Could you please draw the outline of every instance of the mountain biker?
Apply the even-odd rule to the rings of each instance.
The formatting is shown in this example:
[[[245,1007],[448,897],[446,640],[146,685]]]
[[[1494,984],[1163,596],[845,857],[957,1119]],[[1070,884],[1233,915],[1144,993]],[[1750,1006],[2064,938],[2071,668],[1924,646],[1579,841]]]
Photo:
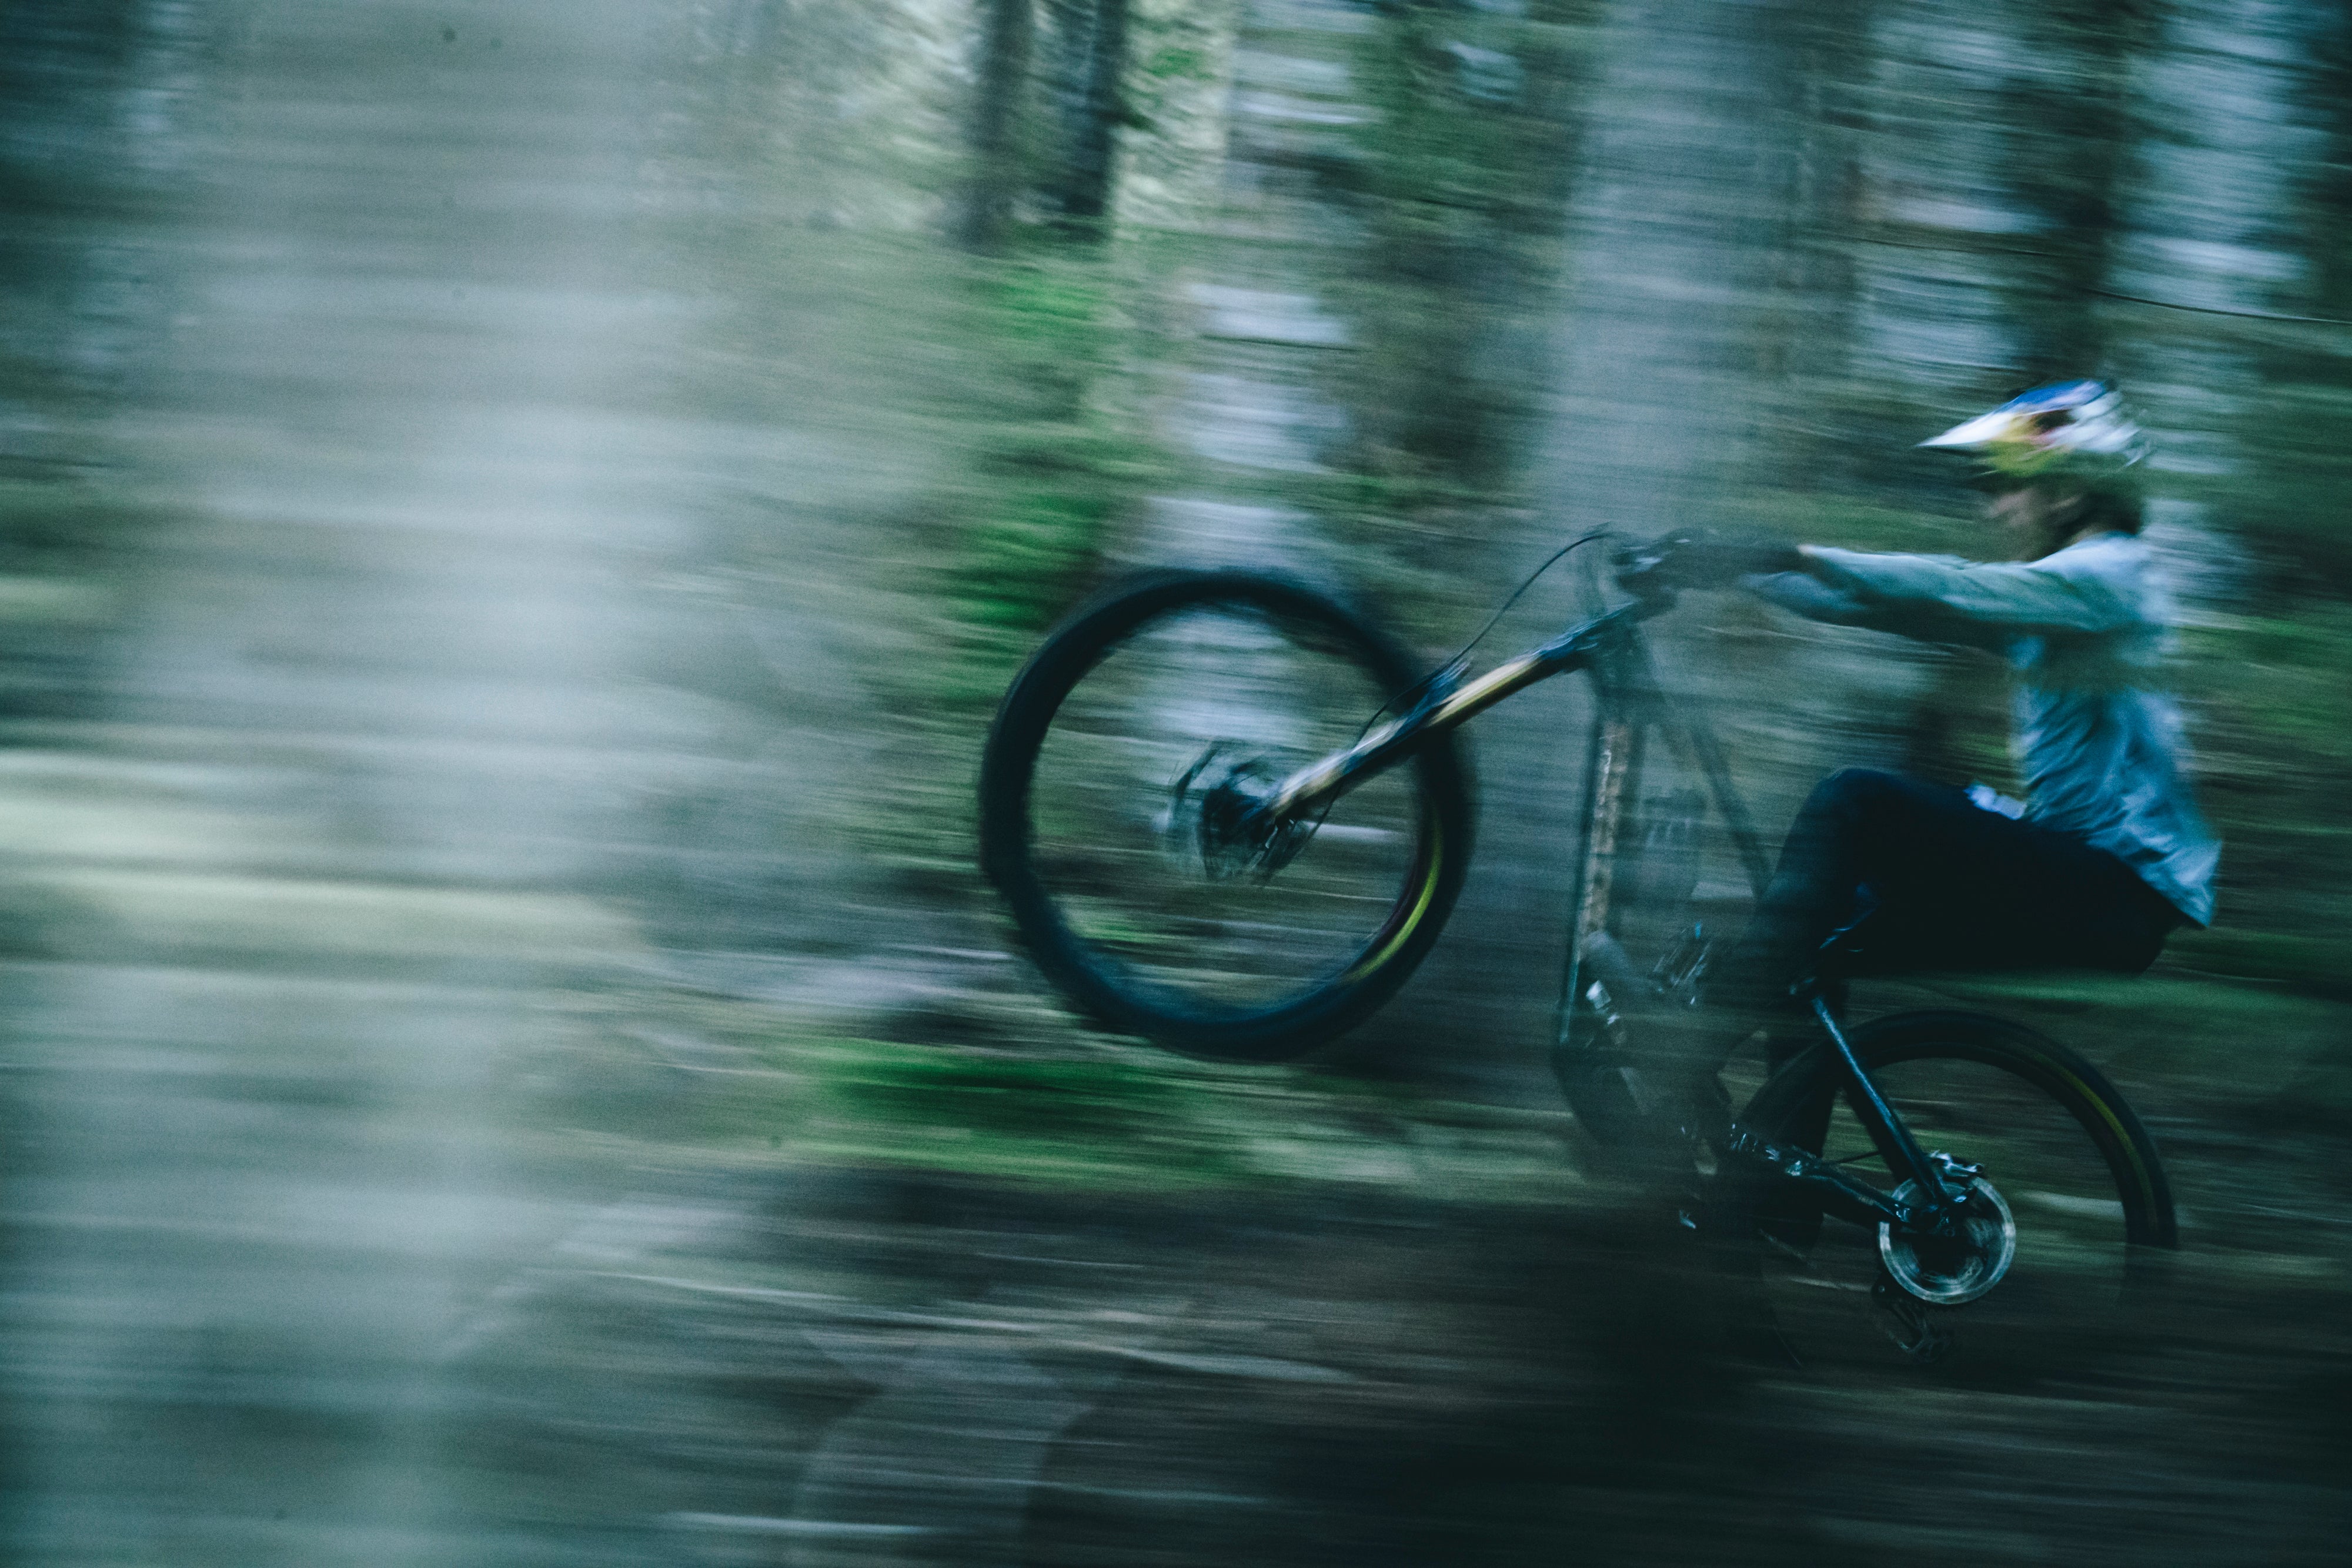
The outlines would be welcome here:
[[[2043,386],[1920,444],[1973,459],[2018,559],[1996,562],[1805,546],[1742,547],[1724,564],[1764,599],[1809,618],[2000,653],[2018,672],[2013,735],[2031,804],[1876,770],[1849,768],[1822,779],[1800,810],[1750,926],[1711,977],[1707,1023],[1684,1044],[1694,1078],[1676,1105],[1687,1132],[1720,1124],[1724,1102],[1717,1074],[1729,1052],[1789,1007],[1792,986],[1814,973],[1834,936],[1839,973],[2075,967],[2135,974],[2149,966],[2174,928],[2210,922],[2220,846],[2193,804],[2176,706],[2156,687],[2171,609],[2142,528],[2137,473],[2148,445],[2112,388],[2093,380]]]

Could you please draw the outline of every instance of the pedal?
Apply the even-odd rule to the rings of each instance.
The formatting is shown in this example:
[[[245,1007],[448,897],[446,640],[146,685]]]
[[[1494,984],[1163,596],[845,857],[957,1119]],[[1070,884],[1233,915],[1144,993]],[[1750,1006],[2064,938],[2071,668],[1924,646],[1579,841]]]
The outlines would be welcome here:
[[[1900,1288],[1892,1278],[1882,1274],[1871,1289],[1873,1307],[1881,1327],[1906,1358],[1919,1365],[1936,1364],[1946,1357],[1955,1342],[1952,1333],[1935,1320],[1935,1310]]]

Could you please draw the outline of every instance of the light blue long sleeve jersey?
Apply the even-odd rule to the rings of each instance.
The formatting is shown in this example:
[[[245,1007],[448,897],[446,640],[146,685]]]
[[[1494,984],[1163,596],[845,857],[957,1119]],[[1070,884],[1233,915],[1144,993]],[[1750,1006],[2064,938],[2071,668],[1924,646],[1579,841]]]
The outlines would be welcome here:
[[[1810,618],[2003,652],[2021,676],[2012,730],[2030,796],[2029,819],[2118,855],[2192,922],[2210,924],[2220,846],[2197,810],[2187,777],[2180,713],[2155,684],[2170,639],[2172,608],[2147,542],[2130,534],[2110,533],[2092,537],[2030,563],[1972,563],[1954,558],[1813,548],[1814,571],[1749,579],[1761,596]]]

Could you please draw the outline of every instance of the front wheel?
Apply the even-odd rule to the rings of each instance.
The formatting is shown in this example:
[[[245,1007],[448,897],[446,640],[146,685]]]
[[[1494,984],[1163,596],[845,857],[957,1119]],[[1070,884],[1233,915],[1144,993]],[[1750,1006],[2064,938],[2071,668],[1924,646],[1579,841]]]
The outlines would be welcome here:
[[[1428,952],[1459,891],[1468,859],[1471,813],[1466,779],[1450,736],[1435,737],[1409,761],[1358,785],[1316,821],[1290,825],[1261,843],[1228,831],[1249,797],[1307,762],[1350,745],[1417,673],[1401,650],[1329,599],[1295,583],[1241,571],[1159,573],[1093,602],[1055,632],[1007,691],[985,747],[980,790],[982,859],[1043,971],[1076,1006],[1110,1027],[1195,1055],[1258,1061],[1292,1058],[1338,1035],[1391,996]]]
[[[1982,1014],[1940,1010],[1893,1015],[1850,1032],[1858,1059],[1924,1148],[1982,1170],[1957,1237],[1924,1239],[1825,1216],[1790,1185],[1771,1181],[1754,1189],[1758,1265],[1768,1307],[1785,1342],[1805,1361],[1943,1360],[1977,1376],[2008,1380],[2062,1375],[2130,1332],[2158,1256],[2177,1244],[2176,1218],[2165,1170],[2152,1139],[2105,1075],[2076,1053],[2023,1027]],[[1821,1154],[1887,1189],[1899,1184],[1855,1117],[1840,1066],[1826,1044],[1793,1061],[1762,1086],[1739,1120],[1770,1140]]]

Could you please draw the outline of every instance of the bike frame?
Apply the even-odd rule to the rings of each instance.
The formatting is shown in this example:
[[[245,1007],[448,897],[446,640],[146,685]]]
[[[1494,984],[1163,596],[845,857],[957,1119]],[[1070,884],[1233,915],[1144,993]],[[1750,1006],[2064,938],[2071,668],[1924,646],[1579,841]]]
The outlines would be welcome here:
[[[1583,965],[1592,939],[1606,929],[1623,825],[1638,789],[1642,754],[1651,732],[1663,732],[1697,767],[1756,895],[1762,896],[1771,866],[1714,732],[1701,716],[1672,704],[1657,682],[1639,624],[1673,605],[1672,592],[1652,592],[1586,620],[1549,642],[1469,681],[1458,664],[1436,679],[1414,706],[1346,748],[1306,766],[1281,780],[1254,809],[1261,821],[1286,822],[1315,817],[1352,788],[1521,690],[1555,676],[1582,670],[1593,675],[1595,709],[1587,752],[1580,860],[1555,1028],[1555,1049],[1567,1049]],[[1856,1115],[1891,1169],[1908,1178],[1916,1199],[1906,1203],[1804,1150],[1774,1145],[1734,1125],[1730,1149],[1816,1190],[1825,1206],[1862,1223],[1889,1222],[1914,1231],[1940,1229],[1958,1204],[1946,1188],[1944,1164],[1922,1149],[1858,1059],[1822,987],[1809,981],[1801,996],[1833,1049]]]

